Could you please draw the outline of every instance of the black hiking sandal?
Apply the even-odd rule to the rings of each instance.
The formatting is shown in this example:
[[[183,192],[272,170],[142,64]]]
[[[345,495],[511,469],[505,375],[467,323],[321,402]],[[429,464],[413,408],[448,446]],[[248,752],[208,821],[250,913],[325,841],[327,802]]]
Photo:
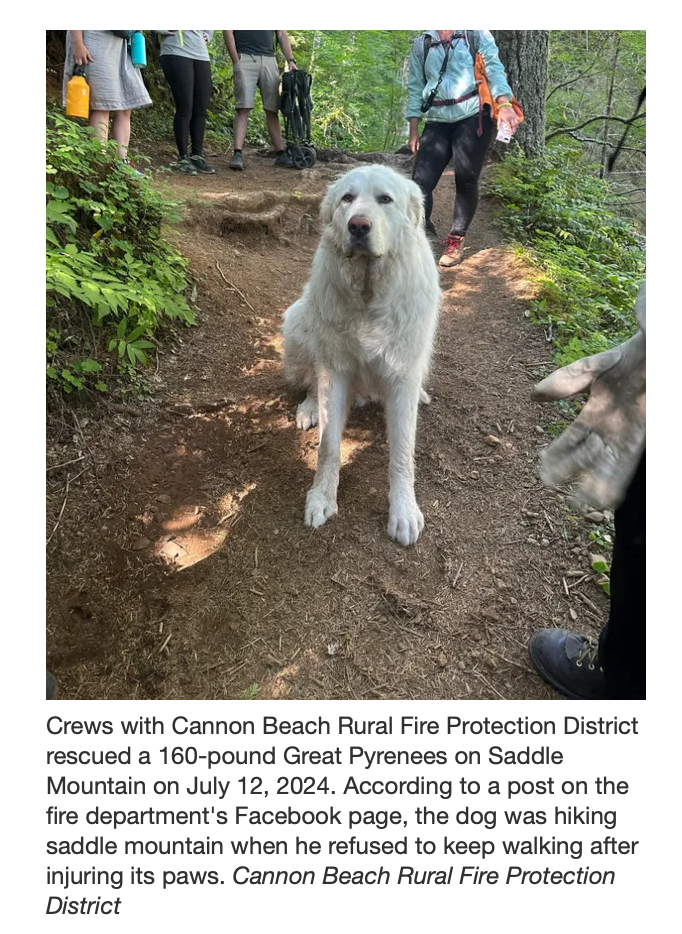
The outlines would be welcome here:
[[[244,171],[244,165],[243,156],[241,150],[234,152],[231,161],[229,165],[230,169],[238,171]]]
[[[598,644],[595,640],[564,629],[545,629],[534,633],[529,643],[529,656],[532,664],[540,676],[558,692],[571,699],[584,700],[602,700],[608,698],[606,680],[598,661]]]
[[[198,174],[197,170],[192,163],[187,155],[183,156],[179,156],[176,163],[173,165],[174,170],[182,174],[194,176]]]
[[[215,168],[209,164],[203,156],[199,155],[192,155],[189,160],[199,174],[215,174]]]

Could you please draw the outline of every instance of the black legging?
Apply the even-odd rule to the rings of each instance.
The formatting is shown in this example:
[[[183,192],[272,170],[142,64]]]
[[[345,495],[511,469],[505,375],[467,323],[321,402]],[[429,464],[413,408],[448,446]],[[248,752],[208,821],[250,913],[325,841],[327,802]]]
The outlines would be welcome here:
[[[482,122],[482,135],[478,137],[479,119],[477,115],[452,123],[427,122],[422,134],[413,175],[413,179],[423,191],[427,223],[430,219],[433,205],[433,191],[452,157],[454,161],[455,184],[456,194],[453,221],[451,232],[461,236],[465,235],[476,211],[478,203],[478,181],[486,154],[495,133],[495,124],[485,111]]]
[[[600,637],[599,660],[605,674],[610,696],[617,699],[644,699],[646,693],[646,464],[644,454],[623,502],[615,513],[615,533],[610,580],[611,599],[609,620]]]
[[[173,126],[179,156],[188,155],[188,143],[191,136],[192,155],[202,155],[206,120],[206,112],[212,89],[211,68],[209,61],[193,59],[176,55],[161,55],[160,60],[162,69],[171,89],[176,109]]]

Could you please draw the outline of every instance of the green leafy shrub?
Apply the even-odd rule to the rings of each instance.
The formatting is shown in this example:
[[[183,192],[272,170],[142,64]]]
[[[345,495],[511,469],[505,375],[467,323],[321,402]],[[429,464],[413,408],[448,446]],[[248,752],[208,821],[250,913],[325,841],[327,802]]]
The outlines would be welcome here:
[[[168,200],[117,158],[114,143],[104,146],[83,127],[57,113],[48,114],[47,137],[47,335],[48,377],[68,393],[86,388],[107,390],[101,376],[118,372],[133,378],[137,367],[147,363],[146,351],[155,347],[155,334],[164,322],[176,321],[188,325],[196,321],[187,300],[187,263],[162,234],[163,223],[179,219],[176,203]]]
[[[540,271],[538,295],[531,308],[532,319],[547,327],[551,325],[558,363],[563,365],[584,356],[602,351],[631,336],[637,327],[633,309],[638,288],[645,274],[645,255],[640,238],[632,225],[612,212],[606,204],[612,191],[609,183],[596,177],[583,163],[581,147],[557,145],[550,148],[543,159],[527,160],[519,150],[513,151],[495,168],[489,190],[505,204],[498,220],[506,234],[526,248],[527,255]]]

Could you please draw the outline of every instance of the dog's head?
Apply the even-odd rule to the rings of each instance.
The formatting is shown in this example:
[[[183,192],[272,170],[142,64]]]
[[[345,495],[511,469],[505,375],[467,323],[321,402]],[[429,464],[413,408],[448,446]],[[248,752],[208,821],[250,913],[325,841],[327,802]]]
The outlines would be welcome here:
[[[352,170],[331,185],[321,206],[321,218],[325,227],[324,236],[347,257],[362,255],[376,258],[395,253],[404,241],[406,230],[422,227],[424,222],[423,194],[416,184],[388,167],[376,164]]]

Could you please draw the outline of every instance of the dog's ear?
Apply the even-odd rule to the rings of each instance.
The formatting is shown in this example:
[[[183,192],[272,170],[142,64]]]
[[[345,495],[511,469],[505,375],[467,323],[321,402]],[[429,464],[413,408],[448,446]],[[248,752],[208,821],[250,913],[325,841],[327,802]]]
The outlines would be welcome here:
[[[335,186],[331,186],[328,190],[320,206],[320,217],[324,225],[330,224],[332,220],[334,211],[335,191]]]
[[[424,225],[425,221],[424,196],[418,185],[414,182],[410,182],[409,192],[410,204],[409,211],[411,220],[416,227],[420,227]]]

